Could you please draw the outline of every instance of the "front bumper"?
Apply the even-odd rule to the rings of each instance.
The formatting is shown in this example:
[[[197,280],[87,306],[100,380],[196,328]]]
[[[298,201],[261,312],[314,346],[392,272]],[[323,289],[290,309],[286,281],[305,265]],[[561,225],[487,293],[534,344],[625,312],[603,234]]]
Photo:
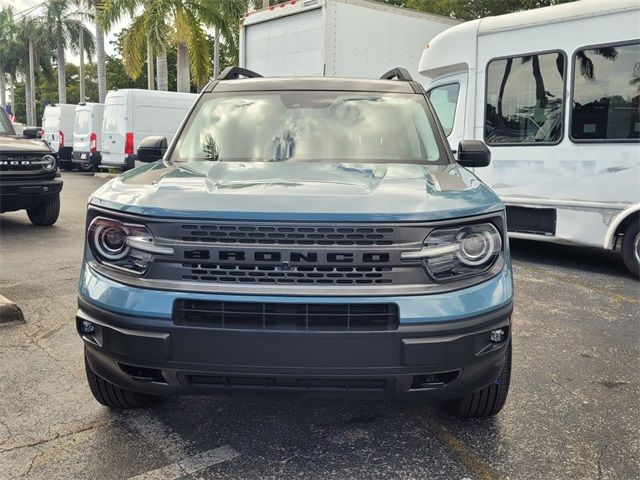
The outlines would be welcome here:
[[[41,180],[0,181],[0,212],[7,212],[35,208],[47,202],[59,194],[62,189],[63,180],[57,179]]]
[[[507,294],[507,301],[483,313],[442,321],[441,312],[429,310],[435,305],[433,296],[449,302],[453,311],[461,297],[459,292],[419,297],[392,297],[402,315],[398,330],[377,332],[273,331],[186,326],[163,315],[136,315],[126,311],[127,302],[119,288],[85,266],[81,283],[77,323],[78,331],[84,341],[89,365],[96,374],[123,388],[156,395],[197,394],[234,390],[305,392],[319,392],[323,394],[422,396],[434,399],[456,398],[496,381],[503,366],[505,350],[510,341],[510,317],[512,312],[510,274],[490,281],[496,297]],[[144,296],[151,291],[128,288],[128,294],[136,295],[140,313],[146,310]],[[489,331],[502,327],[507,333],[502,343],[490,343]],[[403,322],[402,311],[406,318],[417,315],[431,315],[431,321]],[[188,298],[202,296],[159,292],[172,303],[180,295]],[[88,334],[81,332],[82,321],[90,321],[95,327],[95,332]],[[113,304],[119,303],[120,313],[104,307],[105,294]],[[483,284],[474,293],[484,295],[487,285]],[[236,297],[249,301],[264,301],[260,298]],[[330,300],[307,297],[317,303]],[[211,300],[223,296],[207,295]],[[508,292],[499,291],[506,284]],[[415,310],[421,304],[422,312]]]

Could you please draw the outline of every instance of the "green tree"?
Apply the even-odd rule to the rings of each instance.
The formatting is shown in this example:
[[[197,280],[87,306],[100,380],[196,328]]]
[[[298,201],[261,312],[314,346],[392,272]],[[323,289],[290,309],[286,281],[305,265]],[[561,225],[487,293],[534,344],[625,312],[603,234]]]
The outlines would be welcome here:
[[[442,15],[462,20],[469,20],[521,11],[563,3],[574,0],[405,0],[402,6],[413,9]]]
[[[6,84],[7,74],[12,70],[14,54],[11,50],[16,48],[15,39],[16,41],[16,26],[13,17],[15,11],[10,7],[0,9],[0,106],[4,107],[6,104]]]
[[[93,19],[93,15],[88,11],[75,6],[67,0],[50,0],[44,4],[45,10],[43,15],[44,27],[44,33],[50,42],[56,44],[56,56],[58,76],[59,103],[67,103],[66,94],[65,52],[68,48],[77,53],[79,48],[80,31],[83,31],[85,52],[90,59],[95,50],[95,40],[92,34],[82,22]]]
[[[125,14],[132,14],[132,24],[123,38],[123,54],[124,64],[128,74],[134,79],[139,77],[142,72],[145,45],[147,50],[147,65],[154,52],[158,60],[158,89],[168,88],[166,53],[171,44],[177,45],[177,90],[189,92],[192,76],[195,83],[200,84],[206,82],[211,75],[211,50],[207,37],[205,27],[210,26],[215,27],[227,44],[237,44],[237,26],[241,15],[248,7],[248,0],[113,0],[106,5],[100,17],[100,21],[105,28],[109,28]]]

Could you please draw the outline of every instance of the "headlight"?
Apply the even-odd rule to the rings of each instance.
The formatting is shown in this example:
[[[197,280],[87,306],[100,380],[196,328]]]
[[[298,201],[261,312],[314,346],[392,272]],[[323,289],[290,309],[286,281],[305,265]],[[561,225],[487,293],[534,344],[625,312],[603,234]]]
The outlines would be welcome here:
[[[136,274],[143,274],[149,266],[154,254],[163,255],[173,255],[173,248],[155,245],[153,236],[146,226],[137,224],[124,223],[117,220],[100,217],[96,217],[91,223],[88,230],[88,242],[92,252],[97,261],[102,264],[118,270]]]
[[[401,257],[406,260],[413,259],[422,259],[429,275],[437,282],[449,281],[480,274],[489,270],[494,264],[502,252],[502,241],[501,236],[496,227],[490,223],[477,224],[458,227],[439,228],[432,231],[425,240],[423,249],[418,252],[404,252]]]
[[[42,168],[47,171],[51,171],[55,169],[56,167],[56,162],[55,158],[51,155],[44,155],[41,160]]]

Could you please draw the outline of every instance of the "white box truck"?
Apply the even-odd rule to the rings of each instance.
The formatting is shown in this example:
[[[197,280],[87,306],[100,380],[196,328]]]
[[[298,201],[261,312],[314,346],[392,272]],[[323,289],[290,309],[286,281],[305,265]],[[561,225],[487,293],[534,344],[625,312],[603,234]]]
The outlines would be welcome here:
[[[418,66],[423,50],[431,39],[439,33],[461,22],[446,17],[424,13],[365,0],[291,0],[284,3],[249,13],[243,17],[240,32],[240,65],[264,76],[317,76],[379,78],[381,74],[397,66],[405,67],[418,81]]]

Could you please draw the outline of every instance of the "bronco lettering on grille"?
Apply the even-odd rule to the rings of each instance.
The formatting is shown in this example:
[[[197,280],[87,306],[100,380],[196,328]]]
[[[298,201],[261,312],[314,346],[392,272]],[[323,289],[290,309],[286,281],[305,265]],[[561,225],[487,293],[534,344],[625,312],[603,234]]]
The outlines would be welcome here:
[[[340,263],[356,263],[375,264],[388,263],[390,258],[388,253],[374,252],[353,253],[349,252],[297,252],[275,251],[261,251],[247,252],[240,250],[212,250],[209,252],[205,250],[200,249],[196,250],[185,250],[184,254],[186,258],[209,259],[216,259],[222,261],[253,262],[280,263],[285,262],[293,264]]]

